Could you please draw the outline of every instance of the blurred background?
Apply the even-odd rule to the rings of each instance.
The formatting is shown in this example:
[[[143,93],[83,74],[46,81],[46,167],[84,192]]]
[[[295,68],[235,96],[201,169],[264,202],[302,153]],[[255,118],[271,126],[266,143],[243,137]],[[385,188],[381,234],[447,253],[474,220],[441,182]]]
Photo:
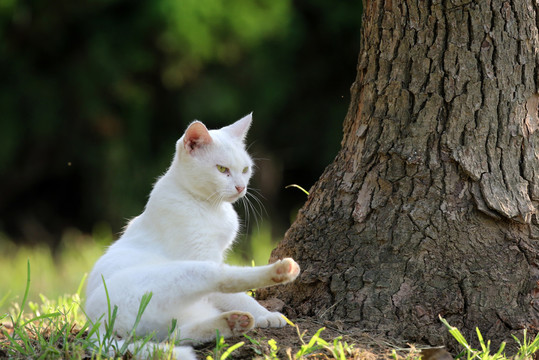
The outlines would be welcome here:
[[[342,136],[342,124],[349,102],[349,89],[354,79],[359,47],[361,0],[285,0],[0,0],[0,274],[0,307],[5,308],[25,291],[28,259],[31,266],[31,297],[41,293],[53,297],[64,292],[74,292],[93,262],[118,235],[127,220],[141,213],[155,179],[165,172],[173,156],[175,143],[190,122],[198,118],[210,128],[222,127],[253,111],[254,121],[247,140],[258,167],[251,186],[259,191],[258,215],[252,215],[229,260],[236,264],[266,263],[270,251],[282,237],[305,199],[305,193],[285,186],[294,183],[309,189],[336,155]]]

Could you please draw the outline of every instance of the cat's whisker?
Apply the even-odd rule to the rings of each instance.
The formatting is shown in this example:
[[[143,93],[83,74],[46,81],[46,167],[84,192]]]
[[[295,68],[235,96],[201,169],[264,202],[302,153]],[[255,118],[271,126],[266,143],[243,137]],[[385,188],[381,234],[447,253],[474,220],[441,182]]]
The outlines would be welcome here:
[[[265,200],[267,200],[262,193],[262,191],[258,189],[254,188],[250,188],[248,189],[256,194],[256,196],[260,197]]]
[[[249,227],[249,223],[251,219],[251,212],[252,214],[258,229],[258,221],[256,211],[254,210],[252,205],[249,199],[246,196],[242,198],[242,203],[244,207],[245,211],[245,215],[246,225],[247,229]]]
[[[250,194],[246,194],[245,201],[248,207],[252,212],[254,217],[255,217],[255,222],[260,215],[260,212],[256,208],[253,203],[253,201],[249,198],[253,196]]]
[[[241,198],[241,202],[244,209],[245,218],[244,221],[244,227],[246,231],[249,229],[250,213],[250,209],[248,205],[248,201],[245,196]]]
[[[225,200],[225,196],[223,194],[219,193],[216,199],[214,206],[217,207],[221,205]]]
[[[210,202],[210,201],[217,193],[218,192],[214,192],[208,196],[205,200],[206,202]]]
[[[257,204],[260,210],[259,209],[258,213],[261,218],[264,214],[265,214],[267,218],[268,214],[263,203],[259,198],[259,197],[263,197],[261,198],[265,199],[264,197],[259,190],[255,189],[253,189],[254,193],[248,193],[247,195],[254,200]]]
[[[251,199],[253,196],[252,194],[248,194],[248,196],[246,200],[250,207],[257,226],[257,229],[259,229],[259,218],[261,221],[262,217],[262,212],[258,209],[257,208],[254,203]],[[258,199],[255,198],[255,200],[257,200],[257,205],[258,203],[260,208],[261,204],[261,203],[258,202]]]
[[[252,141],[251,143],[246,146],[246,151],[249,151],[252,146],[256,143],[256,141]]]
[[[265,158],[257,157],[252,156],[251,158],[255,163],[254,167],[255,166],[257,167],[259,166],[256,166],[256,163],[259,161],[270,161],[270,159],[269,158]]]
[[[262,218],[264,214],[265,213],[267,217],[267,212],[261,200],[253,193],[249,191],[246,194],[245,198],[245,202],[252,213],[258,228],[259,228],[259,219],[263,219]]]
[[[211,206],[215,208],[219,206],[223,201],[224,200],[224,196],[218,191],[216,191],[210,195],[210,196],[205,200],[210,203]]]
[[[213,205],[215,196],[219,193],[215,192],[213,193],[206,198],[205,201],[211,203],[213,207]]]

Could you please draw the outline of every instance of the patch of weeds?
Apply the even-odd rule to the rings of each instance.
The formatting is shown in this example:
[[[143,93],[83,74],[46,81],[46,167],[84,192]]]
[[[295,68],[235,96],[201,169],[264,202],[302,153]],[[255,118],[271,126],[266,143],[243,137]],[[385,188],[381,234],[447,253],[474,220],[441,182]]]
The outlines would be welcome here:
[[[136,336],[136,330],[143,314],[153,295],[152,292],[147,292],[142,296],[133,326],[125,339],[119,340],[114,330],[114,325],[116,321],[118,310],[117,304],[112,309],[108,290],[104,278],[102,277],[107,303],[107,317],[102,326],[101,323],[105,314],[94,323],[91,323],[91,329],[88,334],[88,340],[92,342],[93,352],[99,354],[103,353],[116,356],[124,356],[130,353],[133,357],[142,352],[145,358],[149,353],[145,346],[152,341],[155,334],[151,333],[142,337]],[[154,345],[152,353],[160,358],[168,352],[169,358],[173,350],[161,348]],[[128,347],[133,344],[131,352]],[[172,325],[175,326],[175,321]],[[104,328],[104,333],[101,332]]]
[[[231,346],[225,342],[225,338],[221,336],[218,330],[216,330],[216,344],[212,355],[209,355],[205,358],[208,360],[224,360],[228,358],[232,353],[234,351],[246,344],[242,341],[235,344]]]
[[[532,340],[528,341],[527,336],[527,329],[523,329],[523,338],[521,342],[516,336],[512,335],[512,336],[519,346],[519,350],[514,359],[531,359],[533,354],[539,351],[539,334]]]
[[[423,358],[420,352],[412,345],[410,345],[410,348],[405,349],[399,348],[401,349],[392,349],[391,354],[391,358],[395,360],[403,359],[404,360],[419,360]],[[397,351],[404,352],[406,353],[405,356],[399,355]]]
[[[291,348],[286,349],[286,353],[289,359],[290,360],[302,359],[308,357],[319,355],[321,355],[325,358],[332,358],[338,360],[354,359],[358,358],[359,350],[355,348],[353,344],[349,344],[339,336],[328,342],[321,337],[321,333],[325,330],[325,327],[319,328],[313,336],[307,341],[305,339],[306,332],[301,332],[298,326],[283,315],[283,317],[289,325],[296,329],[301,345],[299,350],[294,355]],[[269,359],[277,359],[276,353],[277,355],[278,348],[275,340],[272,339],[267,342],[271,350]],[[323,350],[323,354],[319,353]]]
[[[173,349],[169,347],[154,347],[150,350],[143,347],[153,339],[153,334],[142,337],[138,337],[135,330],[144,312],[152,297],[152,293],[147,293],[142,297],[138,312],[132,329],[125,340],[119,340],[113,330],[117,315],[118,307],[111,308],[111,303],[106,289],[108,307],[105,322],[101,324],[105,314],[95,323],[89,320],[81,307],[81,294],[85,277],[81,282],[76,293],[70,296],[62,296],[55,300],[51,300],[42,295],[40,304],[27,301],[31,280],[30,262],[27,261],[27,278],[25,291],[21,304],[14,304],[10,312],[0,316],[0,356],[12,359],[83,359],[90,358],[98,360],[112,356],[133,357],[142,352],[145,357],[154,355],[160,358],[171,358]]]
[[[468,360],[474,359],[489,360],[496,360],[507,359],[507,358],[504,352],[506,343],[502,342],[497,352],[491,355],[490,343],[491,344],[490,340],[485,341],[479,329],[476,326],[476,332],[480,345],[481,349],[472,348],[462,334],[457,328],[452,326],[444,319],[440,316],[440,321],[448,328],[449,332],[464,349],[456,358],[465,358]],[[522,342],[516,336],[512,335],[519,346],[519,350],[513,359],[531,359],[533,354],[539,350],[539,334],[532,340],[527,340],[527,331],[524,330]]]
[[[257,339],[246,334],[242,335],[250,341],[252,351],[257,355],[257,358],[262,358],[268,360],[280,360],[278,353],[280,349],[277,344],[277,341],[274,339],[270,339],[266,341],[263,339],[257,340]]]
[[[477,358],[477,359],[490,360],[504,359],[506,357],[503,353],[506,343],[502,342],[498,351],[493,355],[490,354],[490,340],[485,344],[484,340],[481,333],[477,327],[476,332],[481,346],[481,350],[472,348],[462,334],[457,328],[452,326],[444,319],[440,317],[441,322],[448,328],[449,332],[457,341],[464,349],[456,358],[461,358],[465,356],[469,360]]]
[[[80,285],[77,293],[71,296],[61,296],[57,301],[49,300],[42,296],[43,304],[40,305],[27,301],[31,279],[30,264],[28,260],[27,265],[27,278],[25,292],[22,303],[15,305],[10,314],[4,314],[1,319],[0,330],[0,344],[4,353],[10,358],[63,358],[78,359],[83,358],[89,345],[84,339],[84,335],[89,325],[87,321],[81,328],[82,321],[79,317],[77,310],[79,306],[83,280]],[[25,314],[25,309],[27,304],[33,314]]]

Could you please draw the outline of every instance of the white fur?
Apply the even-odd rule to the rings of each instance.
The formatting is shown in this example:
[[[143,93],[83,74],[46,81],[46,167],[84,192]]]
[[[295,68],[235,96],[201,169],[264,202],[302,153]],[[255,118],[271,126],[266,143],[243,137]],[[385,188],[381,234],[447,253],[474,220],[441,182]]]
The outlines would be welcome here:
[[[238,217],[231,204],[245,194],[252,171],[253,162],[247,153],[243,142],[251,122],[251,113],[233,124],[218,130],[207,130],[201,122],[193,122],[176,144],[175,156],[169,169],[155,184],[143,213],[129,222],[123,234],[96,263],[88,279],[86,311],[90,319],[95,322],[107,311],[107,300],[102,280],[103,276],[110,297],[111,307],[118,305],[118,315],[114,327],[117,335],[124,338],[133,326],[142,295],[151,291],[153,296],[137,328],[137,335],[141,336],[155,332],[158,341],[165,340],[173,319],[177,320],[176,337],[186,344],[209,341],[215,338],[215,330],[225,337],[237,335],[250,330],[253,326],[266,327],[280,327],[286,324],[280,313],[269,312],[244,292],[251,289],[285,283],[294,280],[299,273],[299,266],[291,259],[284,259],[270,265],[255,267],[233,267],[223,263],[224,254],[234,241],[239,228]],[[173,348],[174,356],[179,359],[195,359],[192,349],[184,346]],[[147,358],[155,346],[170,349],[164,344],[149,343],[138,355]],[[218,165],[228,169],[225,173],[220,171]],[[136,343],[129,346],[132,352],[137,347]]]

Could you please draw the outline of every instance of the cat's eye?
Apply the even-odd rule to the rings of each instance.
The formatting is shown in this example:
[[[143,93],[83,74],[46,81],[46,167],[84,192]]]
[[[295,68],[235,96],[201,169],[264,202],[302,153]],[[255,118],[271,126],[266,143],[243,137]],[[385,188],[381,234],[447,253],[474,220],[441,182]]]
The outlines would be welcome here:
[[[223,173],[227,173],[229,170],[228,168],[221,165],[216,165],[217,168],[219,172]]]
[[[249,168],[250,167],[245,167],[242,171],[243,174],[246,174],[248,172]]]

